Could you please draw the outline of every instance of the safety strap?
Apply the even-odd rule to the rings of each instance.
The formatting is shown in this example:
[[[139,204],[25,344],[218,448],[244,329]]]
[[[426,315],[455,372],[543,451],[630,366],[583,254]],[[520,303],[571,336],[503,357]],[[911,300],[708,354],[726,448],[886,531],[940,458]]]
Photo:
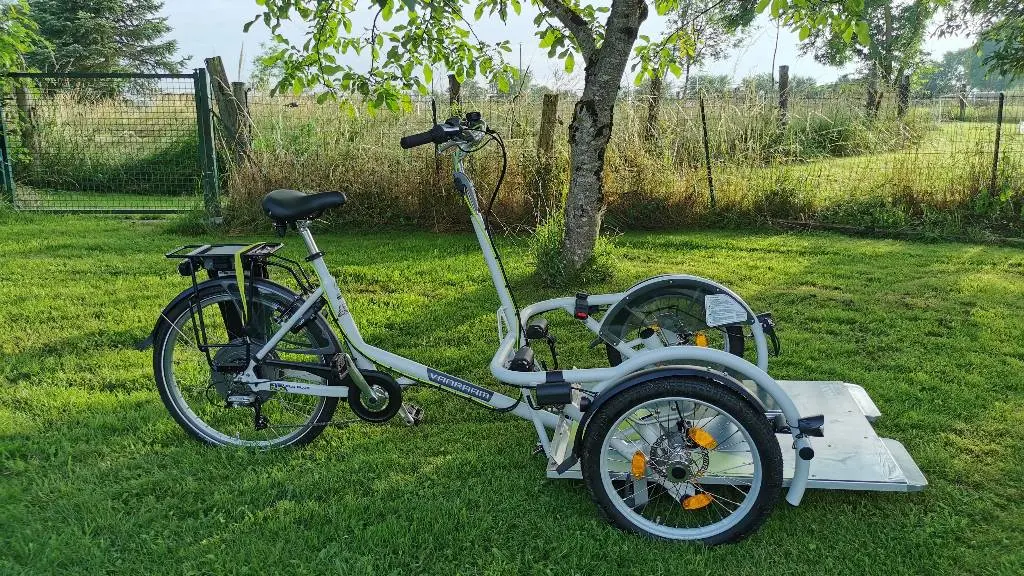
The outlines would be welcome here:
[[[264,243],[258,242],[247,246],[236,252],[234,256],[235,260],[235,269],[236,281],[239,288],[243,311],[243,325],[248,326],[249,317],[248,316],[247,297],[244,271],[242,264],[242,255],[246,252]]]

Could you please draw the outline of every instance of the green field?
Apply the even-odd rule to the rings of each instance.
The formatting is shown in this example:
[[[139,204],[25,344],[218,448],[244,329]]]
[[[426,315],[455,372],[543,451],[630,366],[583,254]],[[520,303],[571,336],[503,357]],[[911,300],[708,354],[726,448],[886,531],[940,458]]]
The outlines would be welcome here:
[[[931,483],[924,492],[910,495],[810,492],[798,509],[782,504],[759,532],[742,543],[712,549],[651,541],[623,534],[600,520],[581,483],[544,479],[544,461],[529,454],[536,440],[530,423],[486,411],[431,390],[412,394],[428,413],[423,426],[353,424],[330,430],[307,448],[262,453],[209,448],[190,441],[166,413],[152,384],[151,354],[134,350],[166,302],[187,285],[161,253],[179,244],[201,240],[169,234],[162,224],[92,217],[0,214],[0,559],[1,574],[686,574],[763,575],[899,574],[1014,575],[1024,573],[1024,347],[1019,331],[1024,312],[1024,255],[1019,250],[966,244],[921,244],[826,235],[748,234],[729,232],[629,234],[616,239],[617,279],[589,290],[616,290],[657,272],[684,272],[712,277],[738,290],[757,310],[771,310],[778,320],[784,355],[772,361],[775,377],[847,380],[865,386],[883,413],[877,430],[904,443]],[[492,382],[485,367],[493,351],[496,299],[471,236],[375,233],[318,237],[367,340],[482,383]],[[523,241],[505,240],[510,273],[521,303],[554,295],[533,283]],[[585,334],[563,325],[558,332],[565,364],[592,365],[598,357],[568,343]],[[288,237],[290,255],[299,255],[297,238]],[[352,419],[346,408],[335,419]]]

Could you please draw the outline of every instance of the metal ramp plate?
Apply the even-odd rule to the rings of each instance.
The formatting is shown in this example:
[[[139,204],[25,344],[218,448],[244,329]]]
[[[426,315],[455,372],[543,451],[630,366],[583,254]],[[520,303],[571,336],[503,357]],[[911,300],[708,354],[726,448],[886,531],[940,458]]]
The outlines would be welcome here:
[[[881,414],[862,387],[842,382],[822,381],[777,381],[790,396],[802,415],[825,414],[824,438],[810,438],[815,454],[810,467],[808,488],[881,491],[919,491],[927,485],[927,480],[901,443],[896,440],[878,437],[871,424]],[[547,473],[548,478],[582,478],[579,462],[560,472],[557,465],[571,455],[577,423],[563,418],[556,428],[552,444],[553,458],[549,459]],[[784,485],[791,481],[795,455],[790,435],[778,435],[784,461]]]

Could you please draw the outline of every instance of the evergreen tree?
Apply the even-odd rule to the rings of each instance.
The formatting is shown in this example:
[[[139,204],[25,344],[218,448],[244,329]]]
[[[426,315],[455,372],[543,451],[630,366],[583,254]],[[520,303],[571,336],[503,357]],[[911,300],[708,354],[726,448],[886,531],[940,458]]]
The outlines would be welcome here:
[[[132,72],[179,72],[187,59],[177,57],[177,41],[164,39],[170,29],[165,17],[158,16],[163,4],[162,0],[92,0],[85,2],[78,0],[30,0],[32,17],[38,25],[40,34],[51,43],[51,49],[31,51],[27,59],[30,65],[43,71]]]

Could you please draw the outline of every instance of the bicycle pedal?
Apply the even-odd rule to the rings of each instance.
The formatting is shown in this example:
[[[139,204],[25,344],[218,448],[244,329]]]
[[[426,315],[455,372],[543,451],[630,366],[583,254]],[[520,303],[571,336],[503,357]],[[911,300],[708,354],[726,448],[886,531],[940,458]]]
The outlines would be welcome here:
[[[412,426],[420,424],[424,417],[424,411],[421,407],[411,403],[404,403],[400,409],[399,414],[407,425]]]

